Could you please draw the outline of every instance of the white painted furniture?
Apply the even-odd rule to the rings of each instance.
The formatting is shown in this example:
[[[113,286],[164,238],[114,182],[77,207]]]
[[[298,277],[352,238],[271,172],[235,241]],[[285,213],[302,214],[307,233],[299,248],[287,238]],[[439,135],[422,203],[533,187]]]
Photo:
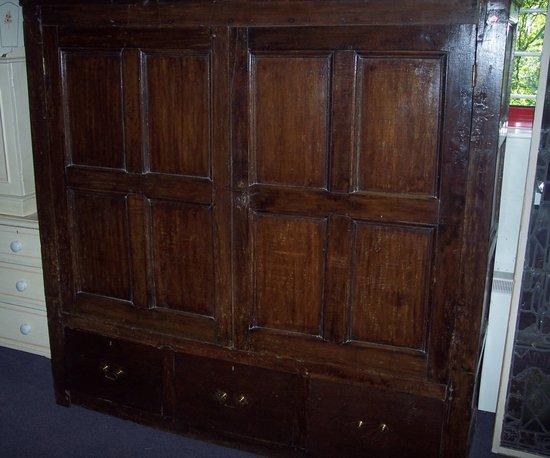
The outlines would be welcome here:
[[[17,2],[0,2],[0,345],[50,357],[38,226],[35,215],[36,207],[31,144],[30,123],[21,10]]]
[[[22,32],[22,18],[20,7],[14,2],[0,2],[0,213],[21,216],[25,216],[36,212],[35,188],[34,184],[27,83],[24,48]]]
[[[49,348],[46,311],[45,305],[38,226],[35,216],[25,217],[17,217],[0,215],[0,345],[49,357],[50,353]]]
[[[491,412],[496,412],[498,393],[505,344],[513,282],[513,277],[523,204],[524,192],[532,133],[531,129],[508,129],[506,136],[506,149],[503,175],[496,254],[494,270],[494,276],[484,354],[478,404],[478,409]]]

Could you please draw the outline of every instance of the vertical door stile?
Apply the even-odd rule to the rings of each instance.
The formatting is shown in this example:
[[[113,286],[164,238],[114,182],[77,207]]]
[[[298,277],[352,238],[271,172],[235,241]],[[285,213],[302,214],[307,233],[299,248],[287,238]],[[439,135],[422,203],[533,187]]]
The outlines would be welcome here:
[[[462,26],[454,43],[445,50],[446,54],[442,59],[442,66],[446,69],[442,76],[445,98],[441,102],[443,109],[443,120],[441,126],[438,196],[440,202],[439,221],[436,240],[433,249],[433,266],[437,280],[432,287],[432,301],[434,305],[427,325],[432,331],[429,336],[426,349],[429,356],[428,376],[439,381],[446,381],[452,336],[447,332],[443,332],[445,323],[447,329],[455,327],[454,319],[458,316],[457,305],[464,295],[457,277],[460,268],[461,260],[458,255],[466,212],[464,204],[467,193],[467,170],[470,159],[469,143],[461,140],[470,136],[473,93],[471,82],[471,69],[475,62],[475,51],[476,29],[472,26]],[[436,328],[433,323],[440,324]]]
[[[50,120],[57,132],[64,132],[65,135],[49,135],[51,154],[52,179],[49,192],[57,196],[54,203],[55,224],[61,227],[70,225],[69,207],[70,203],[69,193],[65,186],[65,178],[66,166],[70,164],[71,158],[66,149],[65,114],[65,104],[56,103],[56,99],[65,92],[66,88],[62,82],[66,77],[62,53],[59,48],[59,40],[58,27],[49,26],[43,28],[43,38],[44,60],[47,64],[46,70],[47,74],[47,97],[46,104]],[[60,247],[69,247],[73,249],[71,237],[68,231],[58,231],[59,282],[60,288],[60,298],[69,310],[74,306],[75,298],[74,294],[78,271],[72,269],[71,251]]]
[[[233,305],[235,329],[235,347],[242,349],[248,348],[248,332],[251,315],[250,303],[252,290],[251,279],[249,243],[248,212],[246,198],[249,184],[248,167],[248,129],[249,115],[248,86],[249,82],[247,29],[234,27],[231,31],[231,60],[230,71],[231,91],[230,98],[231,102],[232,156],[232,186],[233,216],[232,220],[233,242]]]
[[[123,48],[122,53],[122,79],[121,83],[123,96],[124,150],[126,169],[129,174],[142,174],[143,168],[141,122],[140,71],[140,50],[133,48]],[[139,193],[129,193],[127,197],[128,215],[129,239],[131,258],[132,302],[136,307],[145,308],[151,307],[150,300],[151,295],[148,290],[150,269],[147,260],[147,254],[148,246],[146,238],[148,221],[146,217],[146,197]]]
[[[332,62],[332,103],[330,121],[330,150],[329,191],[335,193],[349,193],[351,185],[350,181],[352,156],[355,152],[353,134],[356,81],[356,52],[352,50],[337,50],[333,53]],[[350,275],[352,247],[352,219],[342,215],[330,215],[329,222],[327,248],[327,267],[323,316],[323,338],[334,343],[344,343],[347,338],[346,334],[350,288]]]
[[[229,80],[228,76],[229,64],[229,29],[225,27],[213,27],[211,31],[212,41],[210,83],[212,90],[211,110],[212,166],[213,198],[214,258],[219,261],[214,263],[215,314],[217,321],[217,335],[220,343],[229,344],[232,340],[231,285],[231,180],[229,90]]]

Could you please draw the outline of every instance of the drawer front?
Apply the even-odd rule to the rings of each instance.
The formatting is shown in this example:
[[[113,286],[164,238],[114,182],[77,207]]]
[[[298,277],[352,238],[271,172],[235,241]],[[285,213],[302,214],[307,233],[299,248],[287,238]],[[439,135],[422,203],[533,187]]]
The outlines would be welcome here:
[[[300,416],[305,410],[305,383],[303,377],[245,365],[240,365],[216,360],[185,355],[176,355],[176,415],[179,421],[189,426],[235,436],[241,436],[286,446],[299,445],[300,431]]]
[[[385,457],[437,457],[439,453],[440,439],[444,415],[444,403],[438,400],[356,385],[335,383],[323,380],[311,379],[307,410],[307,424],[308,430],[307,449],[312,456]]]
[[[45,300],[43,276],[41,270],[36,268],[20,266],[6,263],[0,263],[0,292],[1,300],[18,305],[29,306],[42,306]]]
[[[10,347],[45,355],[49,353],[49,343],[47,321],[47,317],[45,312],[27,310],[13,305],[0,303],[0,342]]]
[[[144,345],[114,339],[78,331],[66,330],[67,372],[67,384],[72,393],[81,394],[154,413],[162,414],[162,395],[163,391],[162,368],[162,358],[161,351]]]
[[[0,260],[10,262],[32,266],[41,267],[41,255],[39,235],[37,230],[0,225]]]

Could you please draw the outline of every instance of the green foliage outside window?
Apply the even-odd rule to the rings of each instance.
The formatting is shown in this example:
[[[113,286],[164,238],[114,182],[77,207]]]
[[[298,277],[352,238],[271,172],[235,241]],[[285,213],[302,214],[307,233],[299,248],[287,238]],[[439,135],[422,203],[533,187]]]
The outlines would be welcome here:
[[[540,55],[542,51],[546,14],[542,12],[536,12],[524,11],[531,9],[543,9],[546,11],[548,7],[548,0],[523,0],[520,5],[520,12],[518,20],[514,62],[513,63],[511,91],[512,95],[510,103],[512,105],[534,106],[540,71]],[[528,97],[514,97],[514,95],[520,95]]]

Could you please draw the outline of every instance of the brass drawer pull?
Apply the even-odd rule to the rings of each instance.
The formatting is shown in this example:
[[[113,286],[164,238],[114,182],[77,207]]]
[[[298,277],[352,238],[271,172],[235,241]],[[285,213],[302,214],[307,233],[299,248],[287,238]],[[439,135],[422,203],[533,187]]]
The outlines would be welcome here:
[[[215,400],[216,398],[217,402],[224,406],[227,405],[227,402],[229,398],[229,394],[224,390],[219,389],[221,390],[216,391],[215,396]]]
[[[389,426],[385,423],[380,423],[375,430],[372,426],[369,428],[371,432],[388,433],[389,431]],[[364,420],[360,420],[356,422],[356,426],[358,430],[363,430],[367,429],[367,424]]]
[[[239,394],[237,397],[237,404],[242,407],[244,407],[248,405],[249,403],[249,401],[247,397],[243,394]]]
[[[222,389],[218,389],[214,394],[214,399],[220,404],[226,407],[234,408],[239,407],[245,407],[249,405],[249,399],[246,395],[241,393],[237,394],[231,393]]]
[[[125,375],[124,370],[120,367],[111,365],[103,362],[100,366],[100,370],[104,377],[109,380],[113,381],[117,381]]]

